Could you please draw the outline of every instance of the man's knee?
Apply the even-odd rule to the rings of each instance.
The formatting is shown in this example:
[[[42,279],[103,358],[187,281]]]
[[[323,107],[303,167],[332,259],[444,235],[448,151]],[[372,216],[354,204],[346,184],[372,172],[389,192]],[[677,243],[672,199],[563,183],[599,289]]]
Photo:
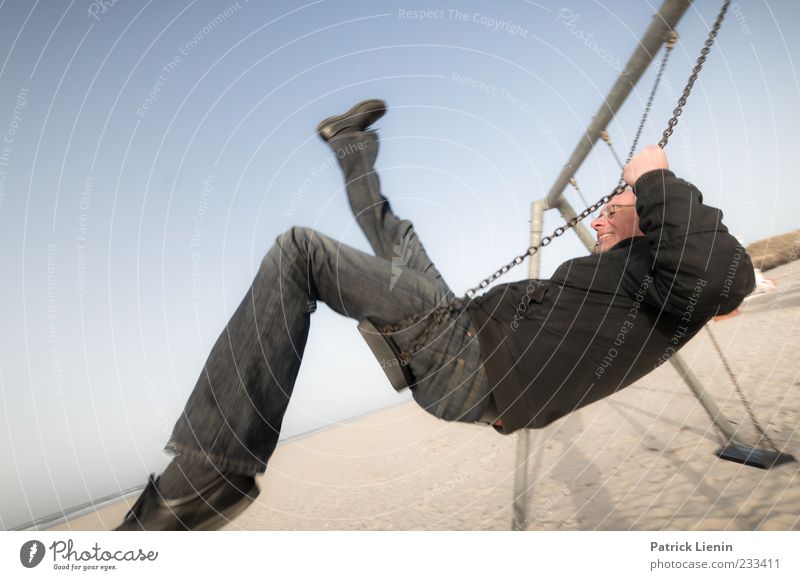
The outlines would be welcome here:
[[[280,248],[286,250],[292,250],[303,254],[307,254],[310,246],[314,239],[319,237],[319,234],[312,228],[300,226],[292,226],[276,238],[275,244]]]

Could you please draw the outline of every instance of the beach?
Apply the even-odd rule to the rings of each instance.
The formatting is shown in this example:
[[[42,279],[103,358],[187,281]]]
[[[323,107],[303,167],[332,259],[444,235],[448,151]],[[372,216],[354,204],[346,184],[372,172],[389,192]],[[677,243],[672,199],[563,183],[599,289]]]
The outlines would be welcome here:
[[[721,441],[708,416],[671,364],[666,364],[625,390],[576,412],[541,430],[530,430],[529,482],[526,530],[800,530],[800,463],[792,462],[766,471],[717,458]],[[517,435],[503,436],[486,426],[441,422],[411,403],[405,403],[284,443],[275,451],[266,474],[258,479],[262,491],[256,503],[224,529],[232,530],[511,530]],[[774,292],[749,297],[735,315],[709,324],[755,415],[777,446],[800,458],[800,356],[800,262],[795,261],[764,273],[777,284]],[[703,329],[680,353],[745,441],[753,443],[759,438],[707,334]],[[135,496],[61,524],[51,530],[105,530],[117,526]]]

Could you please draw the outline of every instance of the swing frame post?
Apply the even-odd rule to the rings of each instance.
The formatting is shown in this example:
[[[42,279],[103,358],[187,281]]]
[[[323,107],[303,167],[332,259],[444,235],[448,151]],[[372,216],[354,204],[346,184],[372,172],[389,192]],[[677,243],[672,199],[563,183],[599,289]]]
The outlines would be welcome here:
[[[528,477],[528,465],[531,431],[527,429],[520,429],[517,436],[516,460],[513,495],[512,531],[524,531],[528,528],[527,505],[528,491],[530,487]],[[545,198],[534,201],[531,205],[530,234],[531,245],[536,245],[541,242],[544,224],[544,211],[550,208]],[[538,278],[540,269],[540,253],[538,252],[529,258],[529,278],[533,279]]]

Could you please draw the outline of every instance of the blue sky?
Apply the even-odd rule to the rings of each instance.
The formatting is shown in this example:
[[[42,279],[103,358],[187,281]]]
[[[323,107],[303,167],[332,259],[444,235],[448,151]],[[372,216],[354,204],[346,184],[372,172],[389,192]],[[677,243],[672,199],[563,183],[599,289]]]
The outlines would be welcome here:
[[[103,4],[74,0],[70,2],[1,2],[0,7],[0,232],[6,275],[0,290],[4,331],[0,342],[0,402],[2,406],[0,526],[6,528],[143,482],[147,472],[160,470],[168,458],[160,451],[213,343],[248,286],[261,258],[280,233],[299,223],[365,250],[370,248],[350,215],[338,169],[313,130],[319,120],[365,98],[383,97],[391,109],[378,126],[383,143],[378,163],[384,190],[397,214],[412,219],[433,260],[458,295],[527,247],[530,201],[544,196],[659,6],[648,2],[390,2],[147,2],[123,0]],[[723,208],[729,228],[747,243],[797,228],[800,203],[793,179],[798,150],[800,92],[795,63],[800,41],[789,27],[800,20],[797,2],[735,3],[667,150],[673,169],[703,190],[706,203]],[[319,307],[283,435],[290,436],[403,400],[394,394],[349,320]],[[718,2],[695,2],[677,26],[680,36],[641,142],[657,142],[718,9]],[[600,143],[576,176],[589,202],[613,188],[620,170]],[[626,153],[655,74],[652,66],[608,130],[622,156]],[[544,252],[541,276],[548,276],[563,260],[586,252],[571,235]],[[526,264],[501,281],[525,278]],[[579,210],[584,204],[570,189],[565,194]],[[547,230],[560,221],[549,212]]]

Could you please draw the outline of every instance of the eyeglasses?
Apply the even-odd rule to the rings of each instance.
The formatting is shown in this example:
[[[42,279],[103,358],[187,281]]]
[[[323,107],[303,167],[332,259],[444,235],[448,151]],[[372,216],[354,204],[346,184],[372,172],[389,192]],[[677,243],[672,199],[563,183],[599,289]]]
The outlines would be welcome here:
[[[600,216],[605,215],[607,220],[613,219],[618,210],[622,208],[635,207],[636,204],[612,204],[614,205],[609,205],[605,207],[605,212],[601,211]]]

